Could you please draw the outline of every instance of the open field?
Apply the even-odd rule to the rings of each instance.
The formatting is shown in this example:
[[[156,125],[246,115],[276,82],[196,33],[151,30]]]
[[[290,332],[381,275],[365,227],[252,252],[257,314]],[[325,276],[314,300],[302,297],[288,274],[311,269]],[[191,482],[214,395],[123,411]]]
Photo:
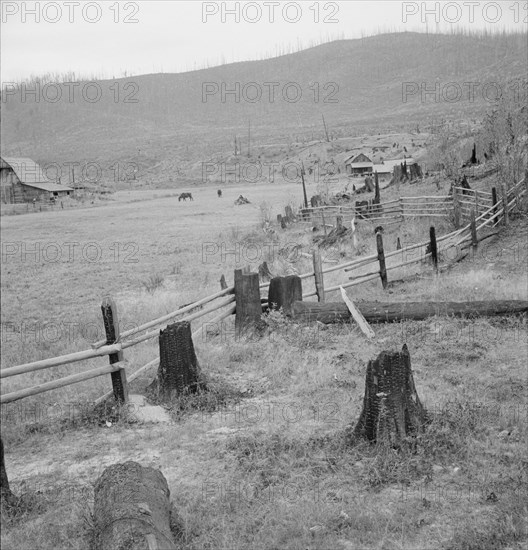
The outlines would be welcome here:
[[[441,549],[522,549],[527,540],[528,463],[525,456],[527,439],[526,318],[473,319],[440,319],[373,326],[377,337],[368,342],[355,325],[296,327],[279,316],[269,317],[269,334],[260,341],[236,341],[229,335],[210,341],[195,340],[199,361],[213,388],[213,395],[177,404],[170,411],[173,424],[145,426],[132,423],[133,411],[126,411],[116,423],[115,411],[108,411],[99,418],[72,415],[68,403],[87,403],[111,388],[108,376],[2,407],[2,434],[6,448],[6,466],[15,494],[28,493],[29,509],[3,525],[2,548],[90,548],[93,483],[107,465],[131,459],[163,471],[179,514],[180,543],[184,550],[211,549]],[[263,233],[260,222],[267,216],[273,221],[286,204],[300,205],[302,193],[300,185],[251,186],[225,187],[223,199],[216,198],[216,187],[189,188],[196,200],[183,203],[164,191],[121,192],[103,207],[2,218],[2,368],[86,348],[103,336],[100,303],[106,293],[114,297],[124,327],[150,320],[218,290],[221,273],[231,284],[234,268],[267,260],[274,275],[311,271],[310,259],[287,260],[278,251],[295,243],[309,249],[311,234],[298,226],[271,234]],[[385,294],[377,280],[349,291],[354,300],[442,300],[527,299],[527,215],[518,215],[488,247],[434,280],[428,263],[400,270],[393,278],[416,274],[414,282],[395,286]],[[409,347],[418,394],[434,419],[413,454],[349,444],[347,428],[357,421],[362,405],[366,364],[383,349],[398,350],[405,342]],[[424,240],[430,220],[421,220],[385,231],[386,250],[393,250],[398,236],[406,243]],[[157,343],[150,342],[124,352],[132,371],[157,356]],[[51,379],[49,370],[3,380],[2,393]],[[360,255],[371,253],[375,245],[372,223],[359,224]],[[400,195],[444,193],[431,183],[400,188]],[[52,370],[55,377],[107,362],[96,360]],[[134,393],[142,393],[152,377],[153,372],[133,382]],[[449,221],[436,222],[438,236],[452,230]],[[251,205],[233,206],[240,193],[249,198]],[[333,274],[324,282],[333,285],[343,281],[343,275]],[[248,243],[260,245],[261,255],[256,258]],[[344,260],[350,252],[345,243],[339,253]],[[398,191],[391,188],[382,198],[393,198]],[[240,255],[221,253],[223,242],[227,252],[240,249]],[[54,262],[57,247],[49,243],[58,243],[62,256]]]

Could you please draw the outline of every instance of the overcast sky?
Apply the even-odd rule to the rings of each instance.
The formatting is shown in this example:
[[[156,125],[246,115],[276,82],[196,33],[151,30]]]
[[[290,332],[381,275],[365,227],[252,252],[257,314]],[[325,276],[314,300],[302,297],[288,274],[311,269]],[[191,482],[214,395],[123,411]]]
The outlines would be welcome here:
[[[295,2],[212,2],[169,0],[101,1],[31,2],[2,0],[1,59],[1,81],[6,83],[37,74],[74,72],[87,77],[94,75],[108,78],[156,72],[178,72],[226,62],[269,57],[289,48],[308,47],[311,42],[333,38],[357,38],[383,31],[448,31],[452,28],[482,29],[487,28],[496,31],[506,28],[526,31],[527,2],[503,0],[499,2],[444,2],[360,1],[353,0],[334,2],[307,0]]]

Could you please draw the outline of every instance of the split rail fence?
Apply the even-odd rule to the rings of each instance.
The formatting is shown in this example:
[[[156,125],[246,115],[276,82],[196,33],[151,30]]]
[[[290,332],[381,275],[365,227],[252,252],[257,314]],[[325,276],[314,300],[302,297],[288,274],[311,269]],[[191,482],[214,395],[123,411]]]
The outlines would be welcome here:
[[[495,189],[491,192],[454,187],[452,195],[440,196],[426,196],[404,197],[376,204],[373,200],[365,201],[359,201],[359,205],[346,205],[324,206],[301,209],[300,222],[310,224],[317,227],[336,227],[330,222],[338,216],[342,216],[344,224],[349,224],[353,220],[366,220],[387,225],[401,223],[406,219],[422,217],[431,218],[438,217],[445,218],[451,215],[455,215],[455,221],[459,223],[470,220],[471,211],[474,210],[477,217],[487,211],[492,205],[497,203],[497,194]]]
[[[96,358],[109,356],[109,364],[100,367],[1,395],[0,403],[5,404],[42,393],[110,374],[113,389],[96,400],[95,404],[101,403],[113,394],[117,402],[126,402],[128,398],[128,384],[151,368],[158,367],[160,358],[156,357],[127,377],[126,372],[127,363],[124,358],[124,350],[159,337],[159,328],[168,322],[185,321],[191,322],[222,309],[214,318],[207,321],[208,325],[215,325],[236,313],[237,305],[244,306],[244,285],[236,286],[241,274],[258,277],[247,269],[235,271],[235,284],[218,292],[156,319],[129,330],[120,333],[116,306],[112,299],[106,297],[101,306],[106,335],[105,340],[92,344],[92,349],[6,368],[0,370],[0,379]],[[480,192],[468,192],[460,198],[460,217],[470,216],[470,223],[438,239],[432,226],[428,240],[385,254],[381,231],[376,234],[377,253],[372,255],[323,269],[320,252],[313,251],[313,271],[299,275],[301,280],[314,279],[314,290],[302,293],[302,300],[315,296],[323,303],[328,293],[374,280],[379,277],[384,288],[388,285],[388,272],[432,257],[433,270],[437,271],[442,250],[470,241],[471,246],[478,247],[478,232],[488,227],[508,222],[509,212],[520,205],[520,200],[526,193],[526,178],[510,189],[502,201],[491,200]],[[349,276],[349,282],[325,288],[323,275],[337,271],[356,274]],[[392,262],[410,251],[422,251],[416,258],[396,263]],[[418,204],[419,200],[402,199],[403,212],[412,210],[411,203]],[[258,285],[258,294],[269,288],[270,282]],[[334,207],[332,214],[344,216],[344,211]],[[191,333],[193,338],[199,335],[203,326]],[[267,306],[268,299],[261,298],[262,307]],[[419,198],[423,202],[434,202],[427,198]]]

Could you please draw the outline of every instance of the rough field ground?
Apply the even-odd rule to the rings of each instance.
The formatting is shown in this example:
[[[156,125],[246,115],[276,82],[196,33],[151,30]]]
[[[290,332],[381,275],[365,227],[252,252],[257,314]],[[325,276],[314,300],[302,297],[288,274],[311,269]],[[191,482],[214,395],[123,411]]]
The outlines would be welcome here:
[[[18,516],[3,521],[2,547],[8,549],[89,549],[92,533],[93,484],[106,466],[118,461],[135,460],[146,466],[159,467],[166,477],[179,515],[180,542],[183,549],[238,550],[253,548],[302,550],[403,549],[485,550],[525,548],[528,539],[527,382],[527,329],[525,317],[467,320],[437,318],[426,321],[373,326],[377,338],[368,342],[355,325],[299,327],[273,314],[266,337],[257,341],[235,341],[229,333],[211,341],[196,340],[198,358],[214,392],[172,406],[170,425],[137,425],[133,409],[81,415],[84,405],[109,389],[109,376],[2,407],[2,435],[6,449],[6,465],[14,493],[27,496]],[[308,246],[312,235],[298,226],[273,235],[263,233],[259,221],[269,215],[272,219],[287,204],[299,205],[300,186],[227,187],[221,200],[216,197],[216,188],[191,188],[195,201],[181,204],[172,196],[144,199],[147,192],[122,196],[100,208],[2,218],[2,244],[25,242],[29,252],[25,258],[20,251],[2,258],[2,368],[86,348],[102,335],[99,304],[106,293],[115,299],[123,324],[141,323],[218,290],[222,272],[231,283],[234,268],[268,259],[273,274],[310,271],[310,260],[288,261],[277,251],[293,243]],[[425,262],[396,276],[417,275],[412,282],[396,286],[385,294],[378,281],[352,289],[349,294],[354,300],[426,300],[527,299],[527,216],[519,213],[498,238],[436,280]],[[346,429],[359,418],[363,398],[366,363],[384,349],[398,350],[405,342],[409,347],[417,391],[433,420],[412,455],[350,443]],[[102,359],[4,380],[2,393],[106,363]],[[387,248],[392,251],[397,236],[404,235],[407,243],[424,239],[430,219],[386,231]],[[124,351],[132,371],[157,356],[155,342]],[[250,242],[268,246],[272,254],[252,262],[246,245]],[[368,223],[358,229],[365,254],[374,246],[373,229]],[[225,243],[227,252],[240,245],[240,259],[210,252]],[[400,195],[430,194],[433,184],[419,189],[401,187]],[[143,392],[154,372],[133,383],[134,394]],[[62,245],[61,261],[50,261],[53,251],[49,243]],[[251,206],[232,205],[241,192],[251,200]],[[97,247],[82,249],[89,243],[98,243],[102,258],[90,262]],[[69,262],[67,242],[79,242]],[[50,321],[59,326],[59,332],[46,332]],[[327,279],[330,286],[344,280],[336,275]],[[39,258],[29,253],[40,242]],[[437,234],[452,230],[446,221]]]

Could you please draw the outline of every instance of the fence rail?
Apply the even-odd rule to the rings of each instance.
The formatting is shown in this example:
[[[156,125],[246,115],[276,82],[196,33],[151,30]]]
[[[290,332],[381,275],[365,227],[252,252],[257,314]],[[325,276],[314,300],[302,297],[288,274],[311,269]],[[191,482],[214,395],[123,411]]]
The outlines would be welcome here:
[[[458,246],[471,238],[474,242],[477,232],[490,224],[494,226],[503,221],[507,223],[509,210],[520,206],[520,200],[526,193],[526,177],[508,190],[502,201],[495,201],[496,193],[454,188],[452,196],[434,197],[406,197],[380,204],[368,205],[375,217],[367,217],[372,221],[384,220],[386,224],[392,217],[401,218],[408,216],[443,216],[455,209],[455,218],[459,215],[470,219],[469,223],[446,235],[436,238],[432,227],[430,239],[384,254],[381,233],[377,234],[378,252],[367,257],[352,260],[323,269],[319,251],[313,253],[314,270],[298,276],[302,279],[315,278],[315,290],[303,293],[303,299],[315,296],[323,302],[327,293],[372,281],[380,277],[385,288],[387,284],[387,272],[419,262],[431,256],[436,270],[438,263],[438,254],[453,246]],[[113,302],[103,301],[103,316],[108,339],[93,344],[92,349],[6,368],[0,370],[0,379],[109,355],[111,364],[6,394],[0,395],[0,403],[7,403],[105,375],[112,374],[113,394],[125,402],[127,393],[123,387],[127,382],[125,367],[126,363],[122,356],[124,350],[149,340],[159,335],[159,329],[138,336],[142,332],[175,319],[190,322],[221,309],[227,308],[208,323],[215,324],[236,313],[236,284],[135,328],[119,334],[117,319],[117,312],[113,310]],[[348,215],[352,221],[358,214],[358,208],[348,206],[330,206],[302,210],[303,219],[320,215],[325,223],[325,213],[329,217],[331,212],[342,219]],[[354,274],[343,284],[325,289],[323,275],[337,271]],[[159,356],[138,369],[128,378],[128,383],[153,367],[159,365]],[[423,248],[417,258],[403,260],[404,254]],[[225,298],[206,308],[186,316],[185,314],[221,298]],[[400,263],[388,262],[399,255],[403,255]],[[99,403],[111,395],[110,391],[95,401]],[[260,292],[269,287],[270,283],[259,284]],[[107,312],[105,317],[105,306],[111,309],[110,321]],[[379,269],[371,269],[371,264],[379,264]],[[193,339],[202,329],[192,332]],[[136,336],[132,341],[125,339]],[[369,269],[365,274],[359,271]]]

